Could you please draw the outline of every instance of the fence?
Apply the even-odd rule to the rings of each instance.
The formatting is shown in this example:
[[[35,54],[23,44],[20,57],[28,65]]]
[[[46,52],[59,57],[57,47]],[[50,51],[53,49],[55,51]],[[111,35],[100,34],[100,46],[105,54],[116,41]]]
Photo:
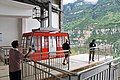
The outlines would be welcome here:
[[[44,60],[40,60],[41,63],[44,63],[51,66],[54,66],[54,67],[60,68],[60,69],[66,69],[66,70],[69,70],[69,56],[68,56],[68,64],[63,66],[62,64],[63,63],[64,57],[66,55],[64,53],[65,51],[68,51],[68,50],[55,51],[55,52],[45,52],[45,54],[48,54],[48,56],[43,56],[43,58],[45,58]],[[44,53],[40,53],[41,54],[41,56],[40,55],[38,56],[39,58],[42,57],[42,54],[44,54]],[[61,53],[63,53],[61,54]],[[56,54],[57,53],[57,54]],[[68,53],[69,54],[69,53]],[[46,57],[46,58],[45,57]]]
[[[63,69],[64,68],[65,69],[69,69],[69,63],[65,66],[62,65],[63,61],[65,55],[64,52],[68,50],[60,50],[62,51],[50,52],[45,52],[45,54],[48,54],[48,56],[43,56],[45,59],[44,60],[40,60],[41,63],[44,63],[58,68]],[[8,58],[9,60],[9,49],[12,47],[10,46],[1,46],[0,49],[0,59],[4,64],[8,64],[9,63]],[[41,55],[36,56],[37,58],[41,58],[42,56],[44,53],[39,53]],[[63,54],[59,54],[60,53],[64,53]],[[68,59],[69,61],[69,56]],[[59,53],[57,54],[55,53]],[[26,50],[27,50],[27,49],[26,48]]]
[[[67,80],[65,79],[70,80],[75,80],[73,78],[77,77],[77,75],[71,72],[65,71],[67,70],[62,70],[62,69],[51,66],[40,62],[36,62],[32,60],[24,59],[26,60],[22,61],[22,80]]]
[[[77,73],[75,73],[60,69],[46,64],[40,62],[28,61],[30,60],[23,62],[22,69],[23,80],[119,80],[120,74],[119,76],[120,66],[120,57],[118,58],[113,59],[115,60],[108,61],[93,67],[79,72]]]
[[[0,59],[4,64],[8,64],[9,63],[8,58],[9,60],[9,49],[12,47],[10,46],[1,46],[0,49]]]
[[[113,51],[113,46],[111,45],[105,44],[103,45],[97,45],[96,52],[96,54],[103,55],[108,56],[106,55],[111,55]],[[74,55],[75,54],[82,54],[89,53],[89,44],[84,44],[81,46],[77,44],[73,46],[72,44],[71,47],[72,45],[71,49]]]
[[[47,60],[37,61],[29,60],[25,59],[27,60],[22,61],[22,66],[21,64],[22,72],[22,79],[25,80],[119,80],[120,76],[120,57],[113,59],[115,60],[108,61],[93,67],[79,72],[76,74],[77,73],[72,73],[68,71],[65,70],[69,69],[67,67],[64,71],[63,68],[64,68],[66,67],[61,68],[63,67],[56,66],[56,63],[53,62],[59,62],[59,60],[62,64],[62,61],[63,57],[61,57],[61,58],[57,60],[58,59],[54,59],[54,57],[51,57]],[[8,55],[8,52],[9,48],[4,48],[6,49],[0,48],[0,55],[4,57],[2,58],[4,61],[5,55]]]
[[[119,76],[120,66],[120,57],[118,58],[117,58],[113,60],[106,62],[96,66],[85,70],[78,73],[79,77],[78,75],[78,80],[119,80],[120,74]]]

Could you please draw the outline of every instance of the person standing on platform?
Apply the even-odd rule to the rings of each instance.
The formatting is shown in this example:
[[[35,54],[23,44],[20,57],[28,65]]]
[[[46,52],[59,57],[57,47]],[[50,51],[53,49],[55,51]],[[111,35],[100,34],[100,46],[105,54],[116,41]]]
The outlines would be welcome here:
[[[70,46],[67,40],[66,41],[62,46],[63,51],[64,50],[68,50],[66,51],[64,51],[65,57],[63,61],[63,65],[65,65],[65,60],[68,64],[68,60],[70,51]]]
[[[20,60],[22,60],[24,58],[28,57],[30,54],[32,49],[30,47],[28,53],[25,55],[23,55],[20,51],[19,44],[18,40],[14,40],[11,44],[13,48],[12,47],[9,51],[9,74],[10,80],[21,80],[21,73],[20,64]]]
[[[96,44],[95,43],[95,39],[93,39],[91,43],[89,45],[89,50],[90,48],[89,55],[89,63],[91,60],[91,58],[93,62],[94,60],[95,50]],[[91,57],[91,55],[92,55],[92,56]]]

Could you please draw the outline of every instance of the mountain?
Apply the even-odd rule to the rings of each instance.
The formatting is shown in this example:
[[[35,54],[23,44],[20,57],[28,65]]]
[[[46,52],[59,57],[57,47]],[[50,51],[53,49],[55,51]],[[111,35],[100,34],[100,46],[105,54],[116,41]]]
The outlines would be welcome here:
[[[118,40],[120,39],[120,36],[118,35],[120,32],[120,1],[118,0],[100,0],[94,5],[89,3],[85,3],[84,0],[77,0],[76,2],[67,4],[63,6],[64,15],[63,26],[64,31],[66,31],[70,34],[70,38],[73,45],[74,44],[80,43],[81,38],[84,38],[85,43],[88,42],[90,42],[91,39],[95,38],[99,41],[103,42],[107,42],[109,44],[113,43]],[[85,36],[89,34],[91,35],[88,37]]]

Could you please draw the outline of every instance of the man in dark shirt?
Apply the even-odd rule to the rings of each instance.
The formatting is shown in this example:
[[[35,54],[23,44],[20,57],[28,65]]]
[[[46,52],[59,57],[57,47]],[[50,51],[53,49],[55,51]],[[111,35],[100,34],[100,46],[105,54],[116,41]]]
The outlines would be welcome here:
[[[89,45],[90,50],[89,57],[89,63],[91,60],[91,54],[92,56],[92,61],[94,61],[94,57],[96,44],[95,43],[95,39],[93,39],[91,43]]]
[[[66,41],[62,46],[63,50],[67,50],[69,51],[64,51],[65,57],[63,61],[63,65],[65,65],[65,62],[66,60],[68,64],[68,60],[70,49],[70,47],[68,41],[66,39]]]
[[[10,49],[9,54],[9,74],[10,80],[21,80],[21,74],[20,63],[22,59],[23,61],[23,58],[25,58],[29,56],[30,56],[31,50],[31,48],[29,48],[29,50],[27,54],[22,54],[20,48],[18,40],[14,40],[11,44],[13,48]]]

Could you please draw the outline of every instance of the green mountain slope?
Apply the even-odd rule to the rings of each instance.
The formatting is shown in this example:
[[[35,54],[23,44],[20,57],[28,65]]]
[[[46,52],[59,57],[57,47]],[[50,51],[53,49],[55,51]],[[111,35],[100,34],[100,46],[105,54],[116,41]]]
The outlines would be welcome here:
[[[114,36],[113,35],[120,32],[119,30],[120,28],[120,5],[119,0],[99,0],[97,4],[94,5],[83,2],[83,0],[77,0],[76,2],[67,4],[68,5],[64,5],[64,20],[63,22],[64,26],[64,30],[70,32],[70,36],[72,37],[71,39],[74,45],[74,41],[76,43],[73,38],[78,38],[85,37],[84,33],[82,32],[85,30],[90,30],[92,33],[90,37],[86,40],[84,40],[88,42],[93,38],[101,39],[104,43],[104,39],[105,40],[108,42],[114,43],[114,39],[110,36]],[[108,29],[110,30],[105,34],[112,34],[110,35],[104,35],[105,31],[106,30]],[[94,34],[96,31],[97,29],[99,32],[99,34]],[[120,38],[118,37],[115,39],[117,40]],[[100,31],[103,29],[104,29],[104,31]],[[113,39],[113,41],[109,40],[112,39]],[[112,30],[116,29],[115,30],[115,31]],[[77,29],[77,33],[76,31]],[[78,33],[79,32],[81,33]],[[106,38],[103,38],[104,37]]]

